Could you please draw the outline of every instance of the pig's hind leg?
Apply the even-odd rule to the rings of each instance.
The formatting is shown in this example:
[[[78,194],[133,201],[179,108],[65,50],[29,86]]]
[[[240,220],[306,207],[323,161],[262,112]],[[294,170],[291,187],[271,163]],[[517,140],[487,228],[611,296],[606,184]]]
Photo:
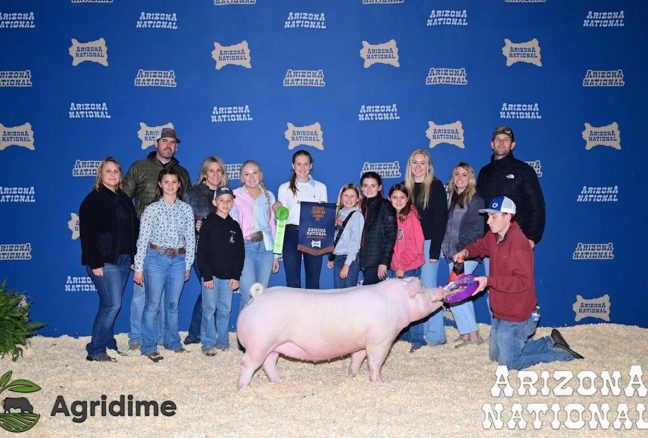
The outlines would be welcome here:
[[[276,367],[277,361],[278,361],[279,353],[275,351],[271,351],[263,362],[263,368],[266,375],[270,382],[275,383],[280,383],[281,379],[278,374]]]
[[[348,372],[349,376],[354,377],[356,376],[363,362],[367,355],[367,351],[364,349],[351,354],[351,361]]]
[[[245,389],[248,385],[255,371],[260,367],[263,362],[263,358],[260,359],[252,357],[248,348],[243,356],[241,362],[241,370],[238,382],[237,388],[240,390]]]

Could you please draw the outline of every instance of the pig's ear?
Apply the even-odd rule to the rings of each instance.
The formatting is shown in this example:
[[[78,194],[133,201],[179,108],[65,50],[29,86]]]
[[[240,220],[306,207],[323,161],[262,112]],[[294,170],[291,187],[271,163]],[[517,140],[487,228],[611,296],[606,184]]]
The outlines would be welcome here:
[[[409,297],[413,297],[416,293],[420,291],[422,288],[420,281],[418,278],[413,278],[408,281],[408,282],[405,289],[407,292]]]

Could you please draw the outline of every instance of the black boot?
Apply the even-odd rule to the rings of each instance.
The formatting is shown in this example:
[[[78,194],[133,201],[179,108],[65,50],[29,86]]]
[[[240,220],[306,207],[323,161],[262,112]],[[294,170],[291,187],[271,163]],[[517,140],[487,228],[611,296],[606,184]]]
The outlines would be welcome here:
[[[566,351],[571,354],[574,359],[584,359],[584,357],[580,354],[571,349],[569,345],[562,335],[557,329],[553,329],[551,333],[551,337],[554,344],[554,348],[560,349]]]

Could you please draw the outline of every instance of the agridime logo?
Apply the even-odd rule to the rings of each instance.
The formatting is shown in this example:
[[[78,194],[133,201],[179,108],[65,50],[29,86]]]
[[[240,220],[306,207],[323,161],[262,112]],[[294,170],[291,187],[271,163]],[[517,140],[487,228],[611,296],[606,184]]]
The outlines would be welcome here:
[[[2,413],[0,413],[0,427],[7,431],[17,433],[26,431],[32,428],[40,419],[40,415],[33,412],[33,406],[26,397],[17,397],[5,396],[2,402]],[[25,379],[17,379],[11,382],[12,371],[7,371],[0,379],[0,392],[1,394],[4,390],[23,394],[36,392],[41,389],[37,384]]]

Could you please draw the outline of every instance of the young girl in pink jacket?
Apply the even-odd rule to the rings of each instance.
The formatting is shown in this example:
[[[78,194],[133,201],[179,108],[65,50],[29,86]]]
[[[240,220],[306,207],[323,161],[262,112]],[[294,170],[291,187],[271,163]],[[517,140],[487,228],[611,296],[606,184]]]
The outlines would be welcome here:
[[[420,277],[421,266],[425,263],[424,252],[424,237],[420,220],[415,206],[413,205],[409,191],[404,184],[395,184],[389,191],[389,200],[396,211],[397,219],[397,236],[390,268],[394,276],[399,278],[408,277]]]

